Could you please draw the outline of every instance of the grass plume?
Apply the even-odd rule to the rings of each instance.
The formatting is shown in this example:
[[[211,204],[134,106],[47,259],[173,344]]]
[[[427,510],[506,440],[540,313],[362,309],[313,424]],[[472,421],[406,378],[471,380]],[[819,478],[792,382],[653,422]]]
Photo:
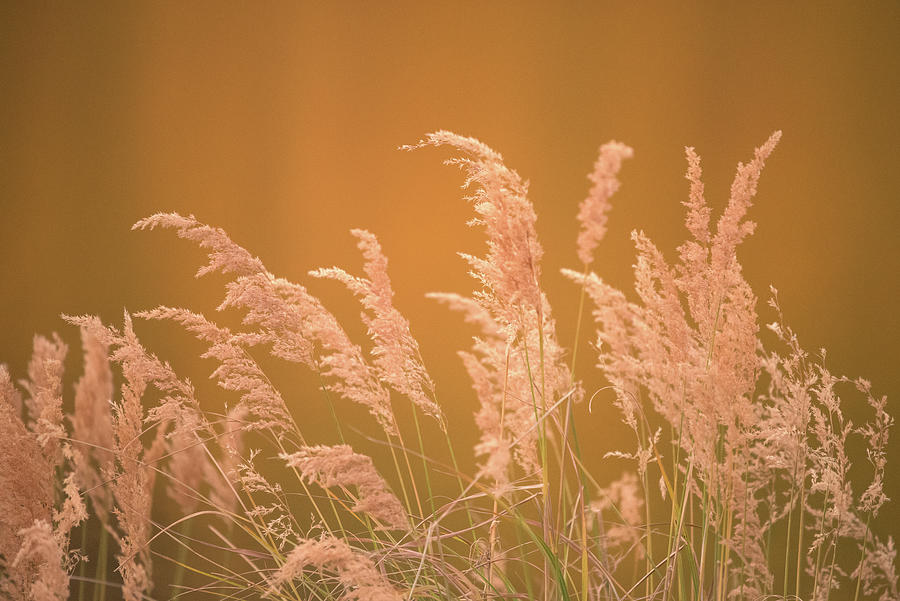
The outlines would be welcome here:
[[[0,594],[9,599],[124,598],[129,601],[183,597],[301,599],[358,601],[532,599],[548,601],[751,601],[759,599],[898,599],[895,541],[880,537],[873,525],[886,499],[887,443],[894,420],[868,380],[833,375],[823,352],[810,354],[787,324],[774,287],[769,298],[770,325],[761,329],[757,296],[743,273],[737,251],[756,226],[748,217],[764,169],[782,135],[776,131],[737,169],[724,210],[716,219],[705,197],[699,154],[687,147],[687,237],[671,262],[644,231],[635,231],[634,292],[619,291],[593,271],[624,162],[634,151],[618,141],[601,146],[579,214],[575,253],[582,267],[563,272],[581,291],[580,306],[553,310],[542,284],[542,247],[527,184],[494,150],[476,139],[441,130],[404,149],[445,148],[454,154],[445,162],[459,168],[487,248],[482,255],[461,254],[475,283],[470,293],[430,293],[476,329],[470,348],[458,350],[479,407],[473,421],[481,436],[473,449],[458,449],[410,319],[396,305],[386,257],[374,233],[352,229],[364,262],[361,277],[337,266],[315,270],[309,276],[340,281],[359,301],[368,340],[354,341],[334,314],[304,286],[279,277],[220,229],[176,213],[159,213],[138,221],[133,229],[167,228],[206,251],[208,261],[196,274],[225,276],[225,294],[218,310],[238,313],[241,325],[229,329],[188,308],[158,307],[135,314],[139,319],[173,321],[207,346],[202,357],[215,363],[212,376],[228,400],[215,410],[203,409],[191,382],[143,346],[129,312],[119,328],[89,316],[65,318],[81,332],[85,368],[67,405],[62,370],[67,348],[59,336],[36,338],[27,376],[17,388],[5,366],[0,369]],[[610,385],[592,394],[587,404],[610,400],[635,445],[600,458],[584,455],[578,436],[595,435],[577,422],[586,395],[574,362],[587,300],[591,305],[597,367]],[[301,366],[319,377],[320,393],[335,412],[336,433],[313,432],[265,373],[268,359]],[[364,406],[371,419],[355,428],[340,427],[343,402]],[[560,344],[556,321],[573,315],[579,332],[570,350]],[[182,517],[163,523],[153,500],[169,498]],[[865,404],[871,417],[854,425],[844,415],[850,402]],[[394,405],[409,401],[412,423],[398,420]],[[116,569],[106,570],[107,536],[115,548]],[[172,582],[158,579],[160,561],[172,563]],[[461,469],[457,456],[472,456],[474,474]],[[385,449],[378,459],[357,451],[367,445]],[[93,580],[83,568],[88,559],[99,563]],[[102,533],[96,548],[88,530],[96,524]],[[73,531],[82,534],[83,548],[73,548]]]

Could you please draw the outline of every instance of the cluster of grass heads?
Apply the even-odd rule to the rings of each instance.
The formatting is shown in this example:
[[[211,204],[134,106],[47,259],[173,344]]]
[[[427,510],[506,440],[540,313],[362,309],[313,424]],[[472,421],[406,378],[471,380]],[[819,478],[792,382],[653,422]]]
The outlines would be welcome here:
[[[0,372],[0,594],[9,599],[117,599],[188,598],[326,600],[470,599],[617,600],[898,599],[894,544],[869,528],[884,503],[887,436],[893,420],[868,382],[832,375],[819,355],[808,355],[785,322],[772,289],[770,334],[760,335],[756,297],[742,275],[735,249],[754,227],[746,218],[764,163],[781,137],[777,132],[737,171],[727,207],[711,229],[697,154],[687,148],[689,192],[686,223],[690,235],[672,265],[642,232],[636,232],[635,294],[626,296],[592,272],[593,252],[603,236],[619,170],[632,149],[613,141],[601,147],[580,212],[577,248],[582,269],[564,272],[581,290],[579,306],[563,313],[578,324],[570,352],[558,340],[550,303],[541,288],[541,248],[526,185],[497,152],[474,139],[438,131],[410,148],[450,145],[459,155],[446,161],[465,170],[476,219],[488,238],[485,256],[463,255],[478,286],[471,295],[432,294],[478,330],[470,349],[459,352],[479,403],[475,473],[460,468],[472,450],[455,448],[438,393],[406,319],[395,306],[385,258],[374,234],[354,229],[366,265],[360,277],[334,267],[310,275],[338,281],[360,300],[369,337],[366,350],[351,340],[337,319],[303,286],[277,277],[221,230],[175,213],[154,215],[135,224],[138,229],[169,228],[206,250],[209,260],[197,276],[217,272],[228,278],[221,308],[240,314],[240,328],[227,328],[185,308],[159,307],[136,317],[177,322],[208,347],[202,356],[216,363],[213,377],[228,396],[220,411],[202,410],[191,383],[142,345],[126,312],[122,326],[108,326],[93,316],[65,317],[81,331],[85,365],[72,404],[63,400],[62,365],[67,349],[62,340],[37,337],[27,379],[17,389],[5,367]],[[313,372],[334,418],[334,433],[310,433],[264,372],[264,354]],[[576,405],[612,398],[626,428],[634,433],[635,447],[601,458],[585,456],[580,441]],[[575,371],[576,351],[590,339],[609,387],[585,392]],[[872,410],[869,422],[854,426],[842,413],[842,397],[863,398]],[[365,407],[373,419],[352,432],[339,416],[347,401]],[[630,468],[612,483],[598,478],[603,462],[625,460]],[[164,493],[182,517],[162,524],[155,508]],[[153,566],[170,565],[171,582],[153,584]],[[353,447],[382,448],[383,465]],[[857,447],[867,468],[849,476]]]

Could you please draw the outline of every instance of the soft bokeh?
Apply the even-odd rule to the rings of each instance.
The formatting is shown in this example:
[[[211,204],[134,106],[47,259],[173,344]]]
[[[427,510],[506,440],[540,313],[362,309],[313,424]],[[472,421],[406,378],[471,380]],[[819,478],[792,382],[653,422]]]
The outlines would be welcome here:
[[[480,251],[481,236],[464,225],[472,213],[459,190],[460,174],[441,165],[442,151],[401,152],[396,148],[438,128],[478,137],[501,153],[528,180],[546,253],[545,281],[565,342],[573,338],[578,291],[557,273],[562,266],[577,267],[575,215],[599,144],[613,138],[633,146],[636,157],[627,162],[596,268],[610,282],[630,291],[633,251],[628,232],[640,227],[671,255],[683,237],[684,145],[694,145],[703,159],[708,198],[723,207],[734,170],[776,128],[785,135],[765,170],[752,216],[760,227],[739,254],[758,296],[762,321],[773,319],[764,302],[769,284],[777,286],[786,315],[808,349],[827,347],[834,372],[868,377],[900,415],[897,299],[900,292],[900,171],[895,164],[900,143],[900,4],[749,3],[723,10],[715,3],[332,3],[108,3],[4,3],[0,9],[0,276],[0,360],[22,375],[34,332],[59,331],[71,344],[72,378],[80,371],[77,332],[60,321],[59,313],[94,313],[119,324],[123,307],[134,311],[164,303],[211,311],[221,298],[221,282],[192,280],[201,254],[169,233],[131,233],[131,223],[158,210],[176,210],[221,226],[278,274],[307,284],[361,336],[355,303],[337,284],[308,279],[307,270],[335,264],[358,272],[361,262],[348,229],[365,226],[381,238],[397,293],[396,304],[409,316],[458,440],[476,439],[471,417],[477,405],[455,353],[468,342],[458,317],[422,297],[428,291],[467,291],[473,286],[456,251]],[[150,346],[197,382],[213,368],[195,358],[203,348],[173,325],[137,324]],[[312,429],[331,421],[303,377],[273,366],[275,379]],[[581,426],[593,454],[628,443],[624,428],[609,428],[608,398],[600,395]],[[583,336],[578,365],[590,388],[600,385]],[[220,407],[219,391],[204,381],[205,404]],[[900,502],[900,478],[888,476],[887,494]],[[900,463],[900,432],[895,432],[889,465]],[[366,429],[365,415],[350,409],[348,421]],[[883,514],[883,532],[900,532]]]

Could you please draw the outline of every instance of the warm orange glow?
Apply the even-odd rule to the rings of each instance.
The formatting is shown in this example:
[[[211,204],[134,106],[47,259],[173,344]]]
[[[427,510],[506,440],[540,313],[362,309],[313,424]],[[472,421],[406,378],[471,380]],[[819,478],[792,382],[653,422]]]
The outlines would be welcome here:
[[[473,284],[456,252],[482,252],[483,237],[464,225],[473,215],[459,188],[460,174],[439,164],[448,155],[441,150],[399,151],[431,130],[446,129],[477,137],[502,153],[507,164],[529,180],[545,255],[544,280],[566,347],[574,337],[579,289],[559,275],[560,267],[578,268],[575,218],[599,144],[615,138],[632,147],[594,268],[616,287],[632,290],[632,229],[643,229],[671,259],[685,235],[682,201],[688,199],[684,146],[694,146],[702,157],[707,196],[718,211],[726,202],[734,169],[777,128],[785,134],[767,166],[750,216],[759,226],[739,252],[763,322],[775,319],[765,304],[769,284],[777,286],[787,319],[810,350],[825,346],[833,372],[868,378],[899,415],[900,171],[895,164],[900,141],[900,5],[888,2],[842,7],[678,4],[434,3],[273,3],[260,6],[195,3],[106,4],[97,2],[44,7],[28,3],[0,7],[0,332],[0,358],[15,376],[24,374],[33,334],[57,332],[70,343],[71,383],[80,371],[77,331],[58,315],[92,313],[119,325],[123,307],[135,311],[163,304],[213,312],[222,295],[220,279],[192,280],[201,255],[172,235],[129,231],[134,221],[158,211],[176,211],[224,228],[277,274],[305,284],[343,319],[352,337],[364,335],[355,300],[338,284],[308,277],[308,270],[336,264],[358,274],[362,263],[349,229],[363,227],[377,234],[387,256],[397,304],[409,319],[456,437],[467,452],[478,436],[471,419],[478,406],[455,351],[468,346],[471,333],[444,307],[423,297],[430,291],[469,292]],[[221,407],[218,389],[204,379],[214,366],[196,358],[204,348],[171,324],[136,324],[144,342],[196,383],[206,407]],[[313,395],[316,379],[273,363],[272,372],[289,403],[315,428],[332,424],[325,405]],[[598,431],[617,414],[601,394],[582,416],[584,445],[596,457],[629,441],[628,431]],[[591,371],[595,356],[582,337],[577,360],[590,394],[603,380]],[[896,500],[879,516],[881,532],[900,539]],[[900,502],[900,478],[889,475],[885,494]],[[900,433],[894,431],[889,456],[900,463]],[[347,422],[365,413],[350,407]]]

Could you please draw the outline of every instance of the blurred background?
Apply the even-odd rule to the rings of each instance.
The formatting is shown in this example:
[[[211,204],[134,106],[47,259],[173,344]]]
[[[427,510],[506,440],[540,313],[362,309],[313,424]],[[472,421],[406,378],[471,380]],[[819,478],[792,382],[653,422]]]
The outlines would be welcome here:
[[[1,3],[0,16],[0,360],[24,376],[33,334],[57,331],[70,343],[71,380],[81,373],[78,333],[60,320],[59,313],[98,313],[105,321],[121,325],[122,312],[167,304],[212,312],[222,297],[221,279],[191,279],[203,256],[170,232],[132,233],[135,220],[158,211],[178,211],[222,227],[277,274],[305,284],[339,315],[360,344],[365,340],[354,299],[334,282],[310,280],[308,270],[337,264],[359,274],[362,263],[348,229],[363,226],[378,235],[389,258],[397,305],[410,319],[461,447],[478,436],[471,419],[477,404],[455,352],[470,343],[458,316],[422,297],[428,291],[470,292],[473,284],[456,252],[482,252],[482,233],[464,224],[473,213],[460,192],[461,174],[441,165],[445,150],[398,151],[398,147],[439,128],[477,137],[502,153],[508,164],[529,180],[545,252],[544,281],[566,345],[574,335],[578,290],[559,275],[560,267],[577,267],[575,214],[600,144],[614,138],[634,147],[595,267],[606,280],[631,292],[632,229],[641,228],[670,256],[685,237],[682,202],[686,197],[684,145],[694,146],[703,158],[707,196],[716,211],[724,207],[735,168],[777,128],[785,135],[766,167],[751,216],[760,226],[739,251],[745,272],[758,297],[761,323],[774,319],[765,302],[770,284],[778,287],[786,318],[809,350],[826,347],[833,372],[869,378],[900,415],[898,294],[900,290],[900,170],[895,166],[900,138],[900,4],[706,3],[339,2],[333,3]],[[205,379],[214,366],[195,357],[204,349],[175,325],[138,323],[138,332],[151,348],[198,384],[209,408],[221,408],[221,393]],[[329,416],[306,375],[273,363],[273,379],[313,431],[330,442]],[[592,454],[632,445],[624,428],[607,426],[615,413],[601,394],[581,426]],[[601,385],[583,336],[578,367],[590,390]],[[340,411],[363,432],[375,428],[364,413],[345,406]],[[898,534],[896,501],[882,512],[883,531]],[[889,465],[900,465],[900,432],[894,433]],[[887,494],[900,502],[900,477],[888,476]],[[613,478],[625,466],[602,462]],[[849,413],[864,419],[864,407],[854,406]]]

